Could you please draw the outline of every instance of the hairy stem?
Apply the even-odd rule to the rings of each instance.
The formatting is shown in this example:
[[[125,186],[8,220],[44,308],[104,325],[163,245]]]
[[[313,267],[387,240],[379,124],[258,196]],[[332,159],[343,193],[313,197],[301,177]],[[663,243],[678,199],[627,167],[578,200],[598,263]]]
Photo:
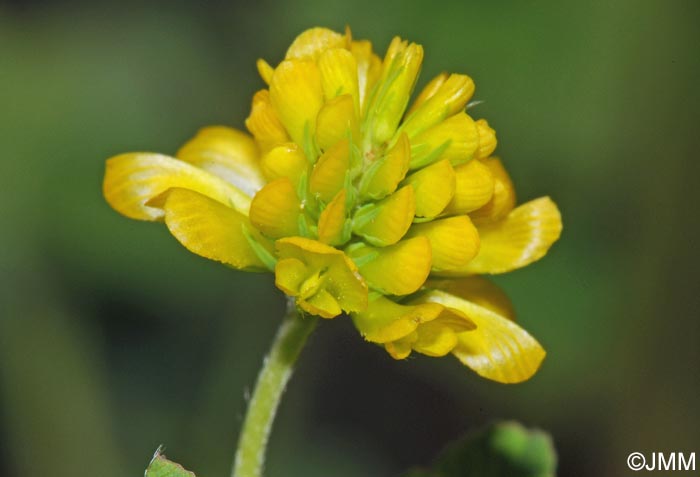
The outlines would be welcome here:
[[[240,436],[231,477],[261,477],[264,465],[266,448],[271,428],[281,397],[293,371],[293,367],[308,337],[316,326],[317,318],[308,316],[299,316],[294,303],[291,299],[288,303],[285,317],[276,335],[269,353],[263,362],[247,412]]]

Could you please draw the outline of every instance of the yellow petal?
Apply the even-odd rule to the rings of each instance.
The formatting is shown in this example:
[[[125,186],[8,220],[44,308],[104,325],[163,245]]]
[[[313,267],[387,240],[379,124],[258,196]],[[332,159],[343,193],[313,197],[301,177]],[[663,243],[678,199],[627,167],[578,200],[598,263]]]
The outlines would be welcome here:
[[[252,228],[246,216],[237,211],[193,190],[178,188],[171,188],[158,198],[165,215],[164,220],[173,236],[190,251],[206,258],[224,263],[238,269],[255,270],[266,270],[265,265],[257,255],[248,241],[244,229],[261,245],[271,250],[271,245]]]
[[[359,99],[362,113],[364,114],[367,100],[373,88],[380,76],[382,67],[381,60],[377,55],[373,53],[371,42],[365,40],[361,41],[353,41],[351,45],[351,51],[356,60],[358,75],[358,79]]]
[[[382,72],[369,101],[366,119],[368,132],[371,136],[371,142],[376,145],[384,143],[393,137],[398,125],[405,110],[419,73],[423,57],[423,50],[421,46],[414,43],[409,44],[396,36],[389,47],[382,65]]]
[[[219,177],[185,162],[163,155],[152,153],[129,153],[110,158],[106,163],[106,170],[103,185],[103,194],[108,203],[118,212],[128,217],[141,220],[160,220],[163,216],[163,210],[145,205],[148,201],[170,188],[177,187],[194,190],[233,208],[246,215],[250,206],[250,199],[247,195]]]
[[[396,359],[402,359],[410,355],[411,350],[433,357],[444,356],[452,351],[458,343],[458,334],[467,331],[476,329],[476,324],[463,313],[457,309],[443,307],[437,317],[428,321],[422,320],[412,332],[393,341],[385,344],[385,349]],[[420,307],[429,304],[423,298],[418,298],[404,305]]]
[[[294,258],[285,258],[278,260],[275,269],[275,285],[286,294],[290,296],[295,296],[299,294],[304,283],[308,278],[309,272],[305,263],[298,259]]]
[[[299,219],[301,212],[301,205],[293,184],[288,178],[281,178],[267,184],[256,194],[251,204],[249,216],[252,224],[260,231],[268,237],[275,238],[298,235]]]
[[[442,159],[448,160],[455,166],[465,163],[471,159],[478,146],[478,136],[476,124],[466,113],[462,112],[452,116],[419,134],[411,138],[412,156],[410,168],[415,169],[435,162]]]
[[[415,341],[412,345],[413,350],[428,356],[435,357],[441,357],[447,355],[454,349],[458,342],[457,333],[448,326],[436,320],[422,325],[417,329],[417,336]]]
[[[296,143],[288,142],[274,147],[261,158],[260,165],[264,174],[269,180],[273,180],[285,177],[290,179],[293,184],[297,184],[300,178],[307,170],[309,163],[306,157],[300,147]]]
[[[345,189],[342,189],[326,207],[320,215],[318,223],[318,233],[319,241],[331,245],[340,245],[349,240],[349,230],[346,226],[347,218],[346,203],[347,195]]]
[[[462,333],[460,332],[475,330],[477,327],[475,323],[466,315],[457,309],[445,307],[441,313],[435,321],[444,326],[446,326],[456,333]],[[426,300],[419,298],[411,302],[407,304],[416,304],[425,302]]]
[[[462,214],[474,211],[482,207],[490,201],[494,192],[495,182],[494,177],[489,167],[477,160],[472,160],[467,163],[455,167],[456,183],[454,196],[443,212],[447,215]]]
[[[407,112],[406,115],[408,117],[436,93],[449,77],[450,75],[444,72],[443,72],[431,80],[423,89],[416,98]]]
[[[398,295],[406,295],[417,291],[423,284],[427,278],[431,268],[431,249],[429,241],[424,237],[417,237],[404,240],[388,247],[376,248],[364,245],[360,246],[350,247],[347,252],[358,265],[361,273],[371,287],[385,294]]]
[[[427,302],[438,303],[446,307],[461,311],[471,319],[477,326],[475,330],[458,333],[458,343],[453,353],[461,362],[486,378],[504,383],[514,383],[527,380],[538,370],[545,355],[545,351],[535,339],[511,320],[479,305],[444,292],[435,290],[427,293],[424,298]]]
[[[309,181],[309,190],[317,197],[326,203],[330,202],[340,190],[344,187],[349,166],[350,156],[350,146],[348,140],[344,139],[339,141],[324,153],[319,159],[312,170]]]
[[[553,243],[559,238],[562,229],[561,216],[556,204],[548,197],[543,197],[521,205],[510,212],[506,218],[496,223],[479,226],[479,235],[481,239],[481,248],[478,255],[462,270],[467,273],[504,273],[527,265],[539,259],[545,255]]]
[[[337,299],[326,290],[320,290],[309,299],[300,301],[300,306],[306,311],[314,315],[320,316],[324,318],[332,318],[342,313],[342,310]]]
[[[376,203],[367,204],[359,209],[353,216],[353,232],[365,238],[369,243],[379,246],[386,246],[396,243],[404,236],[411,224],[415,213],[415,204],[413,186],[407,185],[388,197]]]
[[[328,49],[335,48],[341,48],[345,46],[347,42],[347,38],[343,35],[326,28],[318,27],[308,29],[297,36],[287,51],[286,55],[286,59],[299,58],[308,58],[317,59],[321,53]]]
[[[364,310],[367,306],[368,293],[366,285],[353,262],[341,251],[317,241],[300,237],[288,237],[276,241],[277,255],[279,259],[275,270],[276,278],[276,285],[288,295],[296,297],[298,305],[309,312],[327,318],[336,317],[340,310],[348,312],[356,312]]]
[[[385,156],[374,162],[370,166],[363,174],[359,187],[360,197],[365,200],[370,199],[379,200],[394,192],[407,173],[410,159],[410,143],[406,134],[401,134],[395,145],[387,152]]]
[[[455,270],[462,270],[477,254],[479,250],[480,238],[476,228],[467,216],[462,215],[420,224],[414,224],[408,233],[408,237],[426,237],[430,242],[432,253],[432,269],[436,272]]]
[[[498,221],[505,217],[514,207],[516,202],[516,198],[514,186],[507,172],[498,158],[494,157],[479,161],[487,166],[493,178],[494,184],[493,193],[491,198],[485,205],[470,213],[470,215],[475,224],[480,225]]]
[[[511,320],[515,320],[515,311],[511,301],[503,290],[491,281],[481,276],[469,276],[471,277],[440,279],[432,279],[425,283],[425,287],[438,289],[450,294],[471,302],[488,309]]]
[[[321,109],[318,114],[316,125],[316,141],[318,146],[322,151],[326,151],[339,141],[351,137],[355,143],[360,139],[360,133],[358,121],[353,103],[353,98],[349,95],[342,95],[326,102]]]
[[[412,174],[407,178],[406,182],[414,187],[416,207],[415,214],[418,217],[430,218],[435,217],[441,213],[450,202],[454,195],[456,182],[455,176],[455,172],[448,160],[442,160],[418,171]]]
[[[359,112],[359,92],[358,85],[357,64],[355,59],[349,50],[342,48],[337,48],[324,51],[319,58],[318,64],[321,75],[322,86],[326,100],[329,100],[341,95],[351,95],[353,102]]]
[[[250,136],[238,130],[222,126],[213,126],[201,129],[194,138],[187,142],[176,154],[177,158],[213,173],[230,183],[251,197],[266,183],[258,161],[259,153],[258,148]]]
[[[365,310],[351,315],[356,327],[367,341],[378,343],[385,343],[399,340],[411,334],[421,323],[425,323],[435,319],[444,310],[442,306],[432,303],[428,303],[412,306],[400,305],[387,298],[377,294],[370,301]]]
[[[495,130],[490,127],[485,119],[480,119],[475,122],[478,130],[479,142],[478,148],[474,156],[478,159],[483,159],[488,157],[493,153],[497,146],[497,142]]]
[[[270,85],[274,71],[274,69],[263,59],[257,59],[256,65],[258,72],[260,76],[267,85]]]
[[[247,128],[255,138],[262,152],[266,152],[276,145],[290,141],[289,137],[272,104],[270,98],[269,90],[260,90],[254,96],[252,102],[251,112],[245,123]]]
[[[293,140],[304,148],[309,138],[313,137],[316,117],[323,103],[323,95],[320,72],[315,62],[310,60],[284,60],[275,70],[270,87],[270,99],[275,108],[282,123]]]
[[[391,357],[397,360],[401,360],[407,358],[412,353],[412,346],[417,339],[417,333],[413,332],[405,337],[395,341],[384,343],[385,349]]]
[[[319,272],[313,273],[304,262],[295,258],[285,258],[278,261],[275,268],[276,284],[285,294],[295,297],[297,305],[310,314],[328,318],[332,318],[339,315],[342,311],[337,300],[322,287],[323,281]]]
[[[408,116],[402,128],[411,137],[439,123],[445,119],[458,113],[463,112],[474,91],[474,82],[469,76],[458,74],[452,74],[444,82],[440,84],[436,91]]]

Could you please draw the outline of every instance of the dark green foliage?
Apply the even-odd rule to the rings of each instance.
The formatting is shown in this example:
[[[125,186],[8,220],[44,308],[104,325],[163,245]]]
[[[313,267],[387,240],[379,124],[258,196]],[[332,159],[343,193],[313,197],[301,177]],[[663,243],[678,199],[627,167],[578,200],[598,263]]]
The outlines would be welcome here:
[[[541,430],[529,430],[515,422],[504,422],[491,425],[479,431],[470,434],[448,446],[437,459],[432,470],[420,469],[409,472],[406,477],[554,477],[556,470],[556,453],[549,435]]]

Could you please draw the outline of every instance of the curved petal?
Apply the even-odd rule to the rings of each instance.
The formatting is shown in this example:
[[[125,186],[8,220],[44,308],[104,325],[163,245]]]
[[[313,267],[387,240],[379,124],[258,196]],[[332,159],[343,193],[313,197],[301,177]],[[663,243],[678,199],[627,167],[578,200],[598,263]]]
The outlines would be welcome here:
[[[301,260],[291,257],[289,258],[284,258],[278,261],[275,267],[275,283],[277,287],[289,296],[295,296],[299,294],[302,288],[303,283],[308,277],[307,266]]]
[[[350,230],[347,225],[347,216],[346,203],[347,195],[345,189],[342,189],[330,203],[326,207],[320,215],[318,223],[318,233],[319,241],[331,245],[340,245],[346,242],[350,237]]]
[[[301,212],[301,203],[297,195],[293,183],[287,178],[281,178],[269,183],[255,195],[251,204],[249,217],[252,224],[260,231],[268,237],[275,238],[297,235],[299,228],[299,219]]]
[[[251,197],[266,183],[262,173],[258,159],[259,151],[253,139],[245,133],[232,128],[221,126],[212,126],[201,129],[194,138],[187,142],[176,154],[177,158],[213,173],[230,183]]]
[[[406,114],[407,117],[411,115],[422,105],[436,93],[450,76],[447,72],[443,72],[428,82],[428,83],[421,91],[416,98],[408,110]]]
[[[364,310],[367,306],[368,295],[367,286],[358,271],[354,263],[341,251],[317,241],[300,237],[286,237],[275,242],[279,260],[275,269],[276,285],[288,295],[296,298],[297,303],[302,309],[325,318],[331,318],[338,315],[340,310],[348,312],[358,312]]]
[[[365,238],[369,243],[379,246],[386,246],[398,242],[408,230],[415,214],[415,204],[413,186],[407,185],[388,197],[379,202],[365,205],[356,212],[353,218],[353,232]]]
[[[381,60],[372,50],[372,43],[366,40],[352,41],[350,48],[353,55],[356,61],[358,73],[359,100],[362,113],[365,114],[367,100],[377,81],[381,73],[382,64]]]
[[[301,177],[307,170],[309,163],[301,148],[295,143],[291,142],[287,142],[274,147],[262,156],[260,163],[262,171],[268,179],[273,180],[286,177],[291,180],[293,184],[298,184]]]
[[[448,117],[456,114],[465,109],[467,103],[473,94],[475,88],[473,80],[468,76],[460,74],[451,74],[445,81],[440,84],[432,94],[409,115],[403,125],[403,130],[411,137],[439,123]]]
[[[477,326],[476,330],[457,333],[458,342],[452,353],[463,363],[485,378],[504,383],[514,383],[527,380],[538,370],[546,354],[543,348],[534,338],[512,321],[488,309],[471,302],[441,291],[433,290],[425,294],[422,299],[430,303],[436,303],[462,312],[472,320]]]
[[[324,318],[332,318],[341,314],[342,313],[342,309],[337,299],[326,290],[322,289],[306,300],[300,302],[300,306],[306,311],[313,315],[320,316]]]
[[[490,156],[495,151],[497,144],[497,140],[495,130],[489,126],[488,122],[484,119],[478,119],[476,123],[479,138],[478,143],[479,145],[477,150],[474,155],[475,158],[480,159],[484,159]]]
[[[238,269],[263,271],[268,269],[252,247],[248,237],[268,250],[272,249],[271,244],[256,232],[243,214],[204,195],[189,189],[171,188],[156,199],[165,214],[164,221],[173,236],[190,251],[206,258],[224,263]]]
[[[264,59],[261,58],[256,61],[256,65],[258,72],[260,76],[267,85],[269,85],[272,79],[272,76],[274,72],[274,68],[267,63]]]
[[[269,90],[264,89],[257,92],[253,97],[250,115],[245,122],[247,128],[255,138],[262,151],[266,152],[273,147],[282,143],[288,142],[290,139],[276,111],[271,102]]]
[[[481,239],[481,248],[478,255],[462,270],[467,273],[488,273],[492,274],[503,273],[525,266],[539,259],[545,255],[553,243],[559,238],[562,229],[561,216],[556,204],[548,197],[543,197],[521,205],[512,211],[504,220],[491,224],[479,226],[479,235]]]
[[[384,344],[385,349],[390,356],[396,360],[402,360],[411,355],[413,343],[419,338],[415,331],[400,339],[385,343]]]
[[[472,160],[465,164],[460,165],[454,168],[456,178],[455,185],[455,193],[450,202],[444,210],[444,214],[451,215],[463,214],[474,211],[486,205],[490,201],[494,194],[495,182],[491,169],[480,161],[476,160]]]
[[[405,110],[419,73],[423,58],[423,48],[419,45],[403,41],[396,36],[392,41],[388,49],[383,62],[381,75],[370,97],[366,117],[367,130],[371,136],[371,143],[376,144],[381,144],[390,140],[394,135]]]
[[[408,236],[413,237],[422,236],[429,240],[432,251],[432,271],[437,272],[463,269],[478,254],[480,243],[479,233],[469,218],[463,215],[433,221],[420,224],[414,224],[409,231]]]
[[[407,173],[411,154],[410,143],[407,135],[401,134],[395,145],[382,157],[371,164],[367,170],[363,173],[359,186],[360,197],[364,199],[370,199],[379,200],[394,192]]]
[[[356,327],[367,341],[378,343],[385,343],[398,340],[409,335],[417,328],[419,324],[428,322],[437,318],[444,308],[440,304],[428,303],[412,306],[400,305],[381,295],[376,295],[370,300],[366,310],[351,315]]]
[[[416,207],[415,213],[416,217],[431,218],[438,216],[451,201],[455,192],[456,182],[456,176],[453,168],[448,160],[442,160],[418,171],[412,174],[407,178],[406,182],[414,187]]]
[[[324,51],[319,57],[318,64],[321,75],[322,85],[325,98],[329,100],[341,95],[350,95],[353,101],[352,104],[359,110],[359,92],[358,85],[357,64],[355,59],[350,51],[344,48],[335,48]]]
[[[428,165],[442,159],[448,159],[454,167],[471,160],[478,146],[478,136],[476,124],[466,113],[462,112],[450,117],[415,136],[410,136],[412,149],[410,169],[416,169]]]
[[[418,328],[415,342],[412,343],[412,349],[422,354],[433,357],[441,357],[447,355],[457,346],[458,342],[457,334],[453,329],[437,320],[423,324]]]
[[[319,158],[312,171],[309,180],[309,190],[317,197],[326,203],[330,202],[340,190],[344,187],[350,162],[350,144],[345,138],[334,145]]]
[[[508,215],[514,207],[516,202],[516,198],[514,186],[510,177],[500,160],[494,156],[478,162],[486,166],[489,170],[493,179],[493,193],[490,200],[484,205],[478,209],[470,212],[470,216],[477,225],[496,222]]]
[[[314,136],[316,117],[323,104],[323,93],[320,73],[314,60],[284,60],[275,70],[270,87],[270,98],[281,121],[292,139],[306,150],[306,143]]]
[[[471,276],[469,277],[442,279],[432,279],[427,281],[425,285],[426,289],[437,289],[471,302],[488,309],[511,320],[515,320],[515,311],[511,301],[505,292],[499,287],[491,281],[481,276]]]
[[[399,328],[403,333],[394,335],[399,338],[385,344],[385,349],[394,359],[404,359],[414,350],[425,355],[435,357],[444,356],[449,353],[457,346],[459,333],[476,329],[475,323],[465,315],[457,310],[443,307],[432,312],[438,315],[432,315],[430,320],[420,319],[409,335],[404,333],[410,328],[406,327]],[[413,307],[423,307],[427,305],[437,305],[433,303],[427,303],[423,301],[413,301],[403,305],[404,308],[409,310]],[[388,337],[392,335],[386,334],[383,336]]]
[[[422,286],[429,274],[431,267],[431,249],[429,241],[424,237],[415,237],[387,247],[377,248],[366,246],[360,246],[350,247],[347,252],[358,265],[360,271],[371,287],[386,294],[399,295],[406,295],[414,292]]]
[[[327,151],[340,141],[348,138],[352,138],[353,142],[360,139],[359,125],[351,95],[342,95],[327,101],[319,111],[316,122],[316,141],[319,148],[323,151]]]
[[[326,50],[332,48],[341,48],[347,45],[349,39],[344,35],[323,27],[315,27],[306,30],[297,36],[288,49],[286,55],[286,59],[299,58],[309,58],[316,59]]]
[[[103,188],[103,193],[108,203],[121,214],[134,219],[153,221],[163,219],[163,210],[145,205],[147,202],[170,188],[177,187],[196,191],[233,208],[247,216],[250,205],[250,198],[241,191],[222,179],[206,171],[182,161],[164,155],[153,153],[127,153],[107,159]]]

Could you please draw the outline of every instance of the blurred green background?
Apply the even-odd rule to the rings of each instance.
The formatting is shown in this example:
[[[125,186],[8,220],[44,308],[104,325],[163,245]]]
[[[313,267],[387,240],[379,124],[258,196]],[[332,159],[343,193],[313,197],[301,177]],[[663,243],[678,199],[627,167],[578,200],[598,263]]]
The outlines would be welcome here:
[[[470,73],[477,83],[475,117],[486,117],[499,133],[499,151],[514,178],[521,201],[550,194],[563,209],[564,235],[544,261],[496,280],[512,295],[521,323],[545,345],[549,354],[541,371],[525,385],[505,386],[481,380],[452,359],[415,358],[395,363],[383,350],[362,342],[346,318],[324,323],[312,338],[284,400],[271,444],[268,476],[392,476],[415,464],[425,464],[448,441],[495,418],[510,418],[551,431],[560,454],[560,476],[627,476],[625,461],[631,451],[700,451],[700,309],[697,289],[698,250],[699,51],[700,2],[692,1],[545,2],[312,1],[260,0],[249,6],[228,1],[71,3],[46,0],[0,4],[0,475],[20,477],[98,475],[105,477],[141,475],[155,447],[164,442],[169,456],[205,477],[227,476],[247,394],[282,313],[283,303],[269,276],[237,273],[188,253],[160,226],[130,221],[111,211],[100,195],[105,158],[124,151],[145,150],[172,153],[202,125],[225,124],[243,128],[252,93],[263,86],[253,67],[258,56],[277,63],[294,36],[309,26],[352,27],[355,37],[371,39],[382,54],[394,34],[422,43],[427,52],[420,85],[442,70]]]

